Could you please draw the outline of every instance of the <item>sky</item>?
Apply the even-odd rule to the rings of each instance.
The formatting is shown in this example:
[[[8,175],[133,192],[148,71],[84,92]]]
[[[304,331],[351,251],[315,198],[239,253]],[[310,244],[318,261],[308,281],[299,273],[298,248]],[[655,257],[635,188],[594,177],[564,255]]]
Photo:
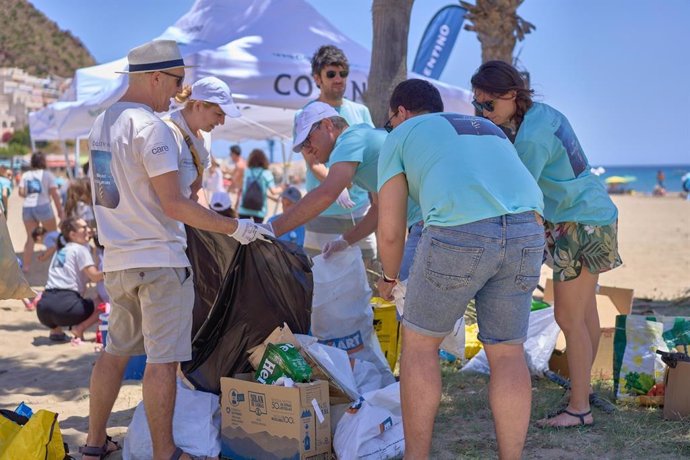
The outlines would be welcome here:
[[[520,54],[518,66],[529,72],[537,100],[552,105],[568,117],[592,165],[669,165],[690,164],[690,50],[690,0],[666,0],[654,2],[635,0],[524,0],[517,13],[536,26],[536,30],[517,43],[514,55]],[[58,24],[61,29],[70,31],[82,41],[99,64],[126,56],[129,49],[157,37],[192,7],[193,0],[128,0],[106,1],[82,0],[30,0],[33,5]],[[367,48],[372,48],[371,0],[306,0],[344,33]],[[481,63],[481,47],[474,33],[462,30],[440,80],[469,89],[471,75]],[[409,37],[408,66],[411,66],[424,29],[435,13],[444,6],[455,3],[449,0],[416,0],[412,13]]]

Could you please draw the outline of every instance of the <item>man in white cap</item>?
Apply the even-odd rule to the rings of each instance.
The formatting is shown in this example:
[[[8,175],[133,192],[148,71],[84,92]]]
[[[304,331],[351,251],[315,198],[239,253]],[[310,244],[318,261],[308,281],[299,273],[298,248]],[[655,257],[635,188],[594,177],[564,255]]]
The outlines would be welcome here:
[[[128,55],[129,86],[124,96],[96,119],[89,138],[92,188],[100,242],[105,246],[104,267],[106,288],[112,299],[107,343],[92,372],[90,387],[89,431],[86,446],[80,448],[83,460],[97,459],[119,448],[106,434],[106,425],[121,384],[122,377],[130,356],[147,353],[147,364],[143,381],[143,396],[155,459],[187,459],[191,457],[175,446],[172,433],[172,420],[176,391],[176,369],[179,362],[191,359],[191,332],[194,295],[190,263],[185,254],[186,237],[183,223],[201,229],[228,234],[245,245],[261,237],[265,231],[249,221],[240,221],[222,216],[185,197],[180,190],[178,145],[169,127],[153,113],[167,111],[172,97],[182,88],[186,67],[175,41],[159,40],[134,48]]]
[[[378,179],[377,168],[379,151],[387,135],[386,131],[374,129],[364,124],[350,126],[330,105],[320,102],[313,102],[307,106],[297,115],[295,142],[293,150],[302,153],[310,161],[317,163],[330,163],[330,168],[327,176],[321,185],[311,191],[281,216],[270,224],[277,237],[305,223],[320,213],[335,201],[343,189],[353,182],[369,192],[372,198],[371,207],[363,219],[337,239],[325,244],[323,252],[326,258],[338,251],[346,248],[375,231],[377,226],[378,207],[376,194]],[[421,221],[420,208],[411,201],[408,207],[408,226]],[[417,243],[414,239],[411,244]]]

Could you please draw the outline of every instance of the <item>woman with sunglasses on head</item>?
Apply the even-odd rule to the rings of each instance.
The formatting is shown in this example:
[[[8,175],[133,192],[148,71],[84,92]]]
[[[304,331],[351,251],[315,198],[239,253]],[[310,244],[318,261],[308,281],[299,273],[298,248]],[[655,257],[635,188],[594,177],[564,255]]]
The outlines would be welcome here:
[[[201,190],[204,170],[211,167],[211,139],[210,132],[216,127],[224,124],[226,117],[236,118],[241,115],[232,98],[231,92],[227,84],[215,77],[207,77],[197,81],[191,86],[185,85],[175,97],[177,103],[182,104],[182,108],[171,113],[170,117],[163,120],[170,126],[180,149],[179,168],[179,180],[182,193],[186,198],[190,198],[208,208],[206,196]]]
[[[481,114],[506,131],[513,142],[522,162],[536,179],[544,195],[544,212],[547,247],[554,261],[553,276],[555,283],[555,318],[565,335],[568,351],[568,365],[571,378],[571,391],[568,405],[538,422],[539,427],[569,427],[594,424],[590,404],[596,397],[591,390],[591,367],[598,348],[600,330],[595,294],[599,275],[622,264],[617,247],[617,210],[599,179],[590,172],[590,166],[575,134],[566,117],[552,107],[532,100],[533,91],[514,67],[502,61],[489,61],[480,66],[471,79],[474,95],[473,105]]]
[[[87,282],[98,282],[103,280],[103,273],[96,268],[88,242],[92,235],[91,229],[82,218],[69,217],[60,223],[61,236],[58,238],[57,249],[51,260],[46,288],[37,304],[36,310],[39,321],[50,329],[50,341],[66,341],[69,337],[63,332],[62,327],[70,327],[74,339],[83,340],[84,331],[98,321],[98,310],[95,309],[93,299],[83,298]]]

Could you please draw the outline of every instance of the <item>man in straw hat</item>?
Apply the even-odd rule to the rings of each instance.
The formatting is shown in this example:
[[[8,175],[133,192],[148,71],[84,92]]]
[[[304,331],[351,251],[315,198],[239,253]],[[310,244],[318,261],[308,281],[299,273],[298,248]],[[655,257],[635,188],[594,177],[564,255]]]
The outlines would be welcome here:
[[[191,457],[175,446],[172,433],[172,421],[176,391],[176,369],[179,362],[191,359],[191,332],[194,295],[190,263],[185,254],[186,238],[183,223],[200,229],[228,234],[245,245],[269,233],[252,222],[227,218],[202,206],[181,194],[178,173],[179,147],[169,127],[153,113],[168,111],[172,97],[182,88],[186,68],[175,40],[157,40],[132,49],[128,55],[129,86],[123,97],[96,119],[89,138],[94,207],[101,243],[105,246],[104,267],[106,287],[111,297],[108,340],[104,351],[97,361],[91,376],[89,426],[86,446],[79,449],[84,459],[102,458],[119,447],[106,434],[106,425],[118,393],[124,371],[130,356],[147,353],[147,364],[143,381],[143,396],[155,459],[187,459]]]

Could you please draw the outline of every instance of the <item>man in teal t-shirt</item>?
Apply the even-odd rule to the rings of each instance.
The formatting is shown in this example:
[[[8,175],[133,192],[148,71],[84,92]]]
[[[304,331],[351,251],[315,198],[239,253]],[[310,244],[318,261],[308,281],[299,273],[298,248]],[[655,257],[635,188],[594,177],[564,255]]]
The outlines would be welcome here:
[[[333,252],[344,249],[376,231],[378,208],[376,201],[376,193],[378,181],[377,170],[379,151],[387,135],[385,131],[374,129],[364,124],[350,126],[330,105],[320,102],[315,102],[305,107],[297,119],[294,151],[300,151],[313,162],[319,164],[330,163],[331,167],[326,178],[320,186],[310,192],[291,209],[272,222],[273,231],[279,236],[308,221],[317,215],[334,202],[341,190],[351,183],[358,185],[372,194],[372,205],[364,218],[339,238],[328,243],[323,250],[326,258]],[[409,226],[421,220],[421,213],[415,203],[410,203],[407,220]]]
[[[402,322],[403,342],[400,377],[406,453],[411,458],[428,458],[434,421],[441,394],[441,382],[438,349],[444,337],[451,332],[471,299],[475,299],[479,328],[478,338],[483,343],[491,369],[490,400],[495,426],[500,458],[520,458],[529,424],[531,401],[531,383],[522,345],[526,339],[532,292],[537,286],[544,248],[543,203],[541,191],[502,130],[488,120],[472,116],[443,112],[443,103],[437,89],[425,80],[411,79],[398,85],[391,96],[388,126],[392,129],[379,154],[378,176],[379,200],[379,250],[383,273],[378,285],[381,296],[388,299],[398,276],[403,250],[408,195],[420,204],[424,225],[408,281]]]
[[[315,101],[323,102],[331,106],[351,125],[363,123],[373,127],[371,116],[367,107],[344,97],[349,71],[349,63],[343,51],[332,45],[323,45],[315,52],[311,60],[313,80],[321,92]],[[352,228],[367,213],[370,204],[368,191],[356,185],[354,185],[342,191],[337,200],[316,217],[306,224],[305,250],[312,255],[319,254],[324,244]],[[331,163],[319,164],[311,163],[305,158],[307,164],[306,179],[306,190],[310,191],[319,186],[328,174]],[[376,254],[376,243],[375,236],[373,234],[358,242],[366,261],[373,259]],[[295,119],[300,114],[298,110]]]

